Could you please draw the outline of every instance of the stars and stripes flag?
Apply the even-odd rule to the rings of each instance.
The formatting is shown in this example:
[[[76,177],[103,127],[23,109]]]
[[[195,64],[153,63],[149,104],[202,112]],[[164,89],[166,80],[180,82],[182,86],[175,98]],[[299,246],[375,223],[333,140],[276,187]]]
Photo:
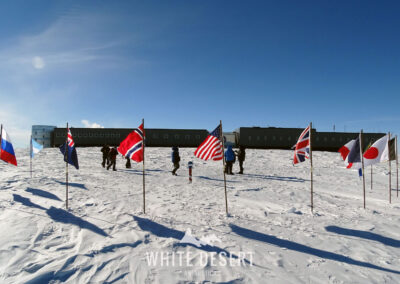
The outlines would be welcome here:
[[[304,160],[309,157],[310,149],[310,126],[308,126],[301,134],[295,146],[294,158],[293,159],[293,164],[295,164],[306,161]]]
[[[117,150],[122,155],[131,159],[137,162],[139,162],[143,161],[143,150],[145,135],[143,123],[139,126],[139,127],[133,130],[120,144]]]
[[[215,161],[222,160],[223,156],[223,148],[221,138],[221,125],[219,125],[214,131],[213,130],[196,150],[194,154],[196,157],[206,161],[210,159],[214,160]]]

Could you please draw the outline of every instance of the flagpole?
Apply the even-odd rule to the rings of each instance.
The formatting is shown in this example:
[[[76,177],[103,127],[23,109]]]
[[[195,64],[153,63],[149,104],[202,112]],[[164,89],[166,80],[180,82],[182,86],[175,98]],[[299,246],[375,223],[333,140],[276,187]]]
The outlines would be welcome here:
[[[227,190],[226,185],[226,176],[225,167],[226,167],[224,151],[225,147],[224,146],[224,141],[222,125],[222,121],[220,119],[220,135],[222,143],[222,151],[223,159],[222,157],[223,162],[223,166],[224,180],[224,184],[225,198],[226,212],[227,216],[229,215],[228,210]]]
[[[371,192],[373,188],[373,165],[371,165]]]
[[[144,215],[146,213],[145,208],[145,137],[143,137],[142,147],[143,151],[142,150],[143,154],[143,211]],[[142,119],[143,131],[144,133],[144,119]]]
[[[310,129],[310,140],[309,144],[310,154],[310,166],[311,184],[311,212],[313,213],[313,179],[313,168],[312,151],[312,123],[311,121],[309,125]]]
[[[66,208],[68,211],[68,123],[67,121],[66,130],[66,135],[65,148],[65,152],[64,157],[66,164]]]
[[[363,130],[361,130],[359,135],[360,147],[360,152],[362,167],[363,186],[363,202],[364,210],[366,207],[366,200],[365,183],[365,177],[364,166],[363,149],[363,143],[362,138]],[[371,180],[371,189],[372,187],[372,178]],[[371,174],[372,172],[372,166],[371,168]]]
[[[32,140],[32,136],[31,134],[30,149],[30,176],[32,179],[32,159],[33,149]]]
[[[388,155],[389,171],[389,203],[391,203],[391,168],[390,151],[390,131],[388,134]]]

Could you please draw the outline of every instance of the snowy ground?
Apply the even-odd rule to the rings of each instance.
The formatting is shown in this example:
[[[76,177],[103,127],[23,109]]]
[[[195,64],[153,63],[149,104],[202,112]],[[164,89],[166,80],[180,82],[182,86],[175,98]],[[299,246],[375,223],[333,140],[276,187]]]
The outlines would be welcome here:
[[[367,209],[363,210],[362,185],[357,172],[345,169],[338,153],[314,152],[314,215],[310,211],[310,179],[308,162],[293,167],[291,163],[292,151],[268,150],[247,150],[244,175],[227,176],[229,218],[225,213],[222,167],[220,162],[203,162],[193,157],[194,149],[181,149],[181,166],[176,177],[171,175],[170,148],[148,148],[146,152],[146,214],[142,214],[142,165],[133,164],[132,170],[124,170],[124,159],[118,158],[117,172],[107,171],[101,167],[100,148],[78,148],[80,171],[70,167],[69,211],[65,211],[65,167],[58,149],[46,149],[34,158],[34,178],[29,178],[29,159],[27,151],[17,150],[18,168],[1,163],[0,168],[0,279],[0,283],[46,283],[50,281],[77,283],[192,283],[217,282],[240,283],[400,283],[400,200],[393,189],[392,205],[388,201],[388,178],[387,163],[374,167],[374,187],[371,191],[369,169],[366,180],[367,192]],[[195,162],[193,183],[189,185],[186,166],[189,159]],[[198,246],[179,242],[183,237],[199,242]],[[396,180],[393,173],[393,188]],[[233,167],[238,172],[238,164]]]

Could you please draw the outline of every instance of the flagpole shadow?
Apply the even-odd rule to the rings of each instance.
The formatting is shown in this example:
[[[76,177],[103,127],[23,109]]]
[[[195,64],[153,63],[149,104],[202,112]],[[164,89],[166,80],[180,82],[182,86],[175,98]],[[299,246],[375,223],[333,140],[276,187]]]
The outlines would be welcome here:
[[[287,249],[319,257],[324,259],[328,259],[352,265],[360,266],[361,267],[370,268],[386,272],[392,272],[390,273],[400,274],[400,271],[390,269],[381,267],[370,263],[356,260],[349,257],[323,250],[318,249],[291,241],[278,238],[274,236],[250,230],[233,224],[229,224],[233,232],[241,236],[268,244]]]
[[[148,219],[142,218],[137,216],[133,216],[133,218],[138,224],[141,230],[149,232],[158,237],[167,238],[173,238],[180,241],[185,236],[185,232],[170,228],[160,224]],[[172,246],[177,247],[185,247],[189,246],[208,252],[215,252],[218,254],[223,253],[227,256],[231,256],[233,258],[238,259],[239,257],[231,253],[224,249],[215,246],[207,245],[203,245],[199,247],[193,244],[189,243],[176,243]],[[250,261],[246,259],[243,260],[248,264],[250,264]]]
[[[78,183],[74,183],[68,182],[68,186],[80,188],[86,190],[88,190],[84,184]],[[60,181],[54,179],[54,181],[60,184],[65,186],[66,184],[66,182]]]
[[[223,181],[225,180],[221,179],[217,179],[204,176],[193,176],[201,179],[216,181],[224,182]],[[226,180],[227,183],[236,183],[240,181],[229,180]]]
[[[309,180],[301,178],[293,177],[278,176],[274,176],[255,174],[246,174],[246,176],[252,177],[269,180],[273,180],[289,182],[302,182],[309,181]]]
[[[325,231],[331,232],[342,235],[351,236],[361,238],[378,242],[388,246],[391,246],[396,248],[400,248],[400,241],[395,239],[383,236],[379,234],[366,231],[350,229],[334,226],[329,226],[325,227]]]

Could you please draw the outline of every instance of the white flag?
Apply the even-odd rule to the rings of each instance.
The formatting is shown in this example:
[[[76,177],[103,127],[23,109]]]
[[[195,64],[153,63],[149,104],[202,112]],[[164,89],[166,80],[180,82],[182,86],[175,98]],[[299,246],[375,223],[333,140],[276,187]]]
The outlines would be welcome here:
[[[387,161],[389,157],[388,152],[389,154],[388,141],[388,135],[385,135],[385,136],[376,141],[363,155],[364,159],[364,166],[368,166],[371,165],[385,161]]]

